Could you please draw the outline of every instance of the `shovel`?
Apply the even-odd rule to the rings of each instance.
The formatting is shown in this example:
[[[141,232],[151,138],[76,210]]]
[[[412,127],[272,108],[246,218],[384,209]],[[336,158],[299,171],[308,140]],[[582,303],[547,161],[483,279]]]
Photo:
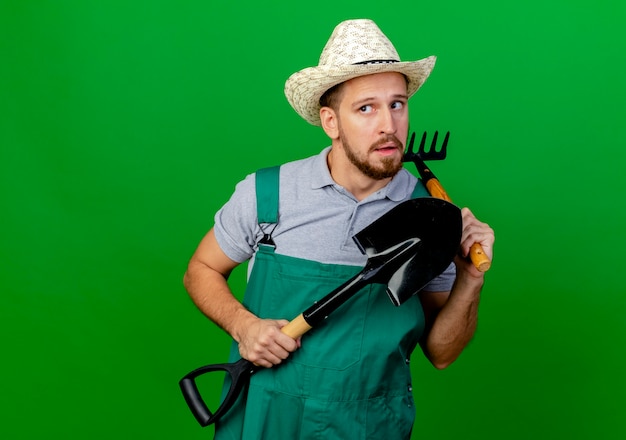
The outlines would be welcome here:
[[[462,223],[460,211],[456,206],[444,200],[433,198],[418,198],[401,203],[382,216],[353,237],[361,252],[368,257],[365,267],[356,275],[315,303],[280,330],[295,340],[320,323],[366,285],[375,283],[387,285],[387,294],[394,305],[399,306],[445,270],[454,258],[460,243]],[[245,359],[241,359],[235,363],[217,364],[200,367],[184,376],[179,383],[185,400],[199,424],[204,427],[214,423],[228,411],[249,382],[251,375],[263,368]],[[195,381],[198,376],[214,371],[225,372],[230,376],[231,385],[219,408],[214,413],[209,410],[203,400]]]

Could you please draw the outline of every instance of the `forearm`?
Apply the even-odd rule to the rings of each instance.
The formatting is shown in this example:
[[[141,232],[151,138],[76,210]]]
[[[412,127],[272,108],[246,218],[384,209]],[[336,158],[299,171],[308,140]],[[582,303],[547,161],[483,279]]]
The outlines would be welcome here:
[[[445,304],[438,313],[425,339],[422,343],[422,348],[425,354],[434,366],[439,369],[445,368],[454,362],[472,338],[477,326],[479,300],[483,282],[483,278],[463,277],[458,277]]]
[[[197,261],[192,260],[184,277],[184,285],[191,298],[201,312],[229,334],[235,341],[240,342],[242,338],[242,332],[256,317],[241,304],[239,300],[235,298],[228,285],[225,277],[220,273]]]
[[[254,363],[266,367],[271,367],[280,363],[299,346],[299,340],[295,340],[280,331],[281,327],[287,324],[287,320],[261,319],[245,308],[233,295],[228,286],[226,278],[223,274],[201,263],[192,261],[184,277],[184,284],[192,299],[199,309],[210,319],[225,330],[238,343],[240,355]]]

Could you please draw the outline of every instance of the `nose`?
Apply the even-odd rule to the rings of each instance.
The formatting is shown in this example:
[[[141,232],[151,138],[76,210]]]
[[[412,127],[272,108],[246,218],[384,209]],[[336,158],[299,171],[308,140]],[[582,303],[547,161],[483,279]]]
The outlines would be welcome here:
[[[396,121],[392,112],[390,108],[386,108],[379,111],[380,121],[380,134],[384,134],[386,135],[391,134],[395,134],[397,130],[397,126]]]

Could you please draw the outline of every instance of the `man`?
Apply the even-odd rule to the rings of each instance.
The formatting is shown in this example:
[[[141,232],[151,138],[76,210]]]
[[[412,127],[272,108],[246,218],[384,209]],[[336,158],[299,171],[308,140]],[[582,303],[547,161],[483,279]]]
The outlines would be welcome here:
[[[394,308],[384,292],[384,286],[371,285],[347,302],[321,325],[296,341],[280,331],[283,325],[360,270],[366,260],[350,237],[389,210],[424,189],[419,181],[403,168],[401,160],[408,133],[408,100],[429,76],[436,58],[401,63],[394,46],[371,20],[351,20],[338,24],[323,50],[319,65],[295,73],[286,82],[285,93],[292,107],[308,122],[322,127],[332,143],[317,156],[281,165],[278,182],[254,173],[238,184],[232,198],[216,215],[214,228],[204,237],[189,264],[184,285],[201,311],[234,338],[231,361],[241,356],[266,369],[253,375],[248,391],[216,425],[216,439],[409,439],[415,414],[412,393],[409,358],[417,343],[436,368],[444,368],[457,358],[474,333],[480,292],[485,278],[466,258],[471,244],[480,243],[488,257],[492,257],[493,231],[464,208],[462,241],[458,258],[452,266],[402,306]],[[226,283],[232,268],[249,259],[251,270],[243,304],[236,300]]]

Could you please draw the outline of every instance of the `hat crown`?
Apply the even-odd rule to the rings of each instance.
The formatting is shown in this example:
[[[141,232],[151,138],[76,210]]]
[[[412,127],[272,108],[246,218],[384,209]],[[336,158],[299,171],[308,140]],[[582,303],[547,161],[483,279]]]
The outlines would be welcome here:
[[[402,62],[394,46],[373,21],[368,19],[347,20],[336,26],[323,49],[317,66],[305,68],[291,75],[285,83],[285,96],[295,111],[312,125],[321,125],[320,114],[320,97],[332,87],[357,77],[388,72],[399,72],[407,78],[407,96],[410,97],[419,89],[429,76],[437,59],[433,56],[415,61]]]
[[[366,19],[344,21],[336,27],[321,54],[318,66],[338,66],[382,62],[399,62],[400,58],[394,46],[373,21]]]

